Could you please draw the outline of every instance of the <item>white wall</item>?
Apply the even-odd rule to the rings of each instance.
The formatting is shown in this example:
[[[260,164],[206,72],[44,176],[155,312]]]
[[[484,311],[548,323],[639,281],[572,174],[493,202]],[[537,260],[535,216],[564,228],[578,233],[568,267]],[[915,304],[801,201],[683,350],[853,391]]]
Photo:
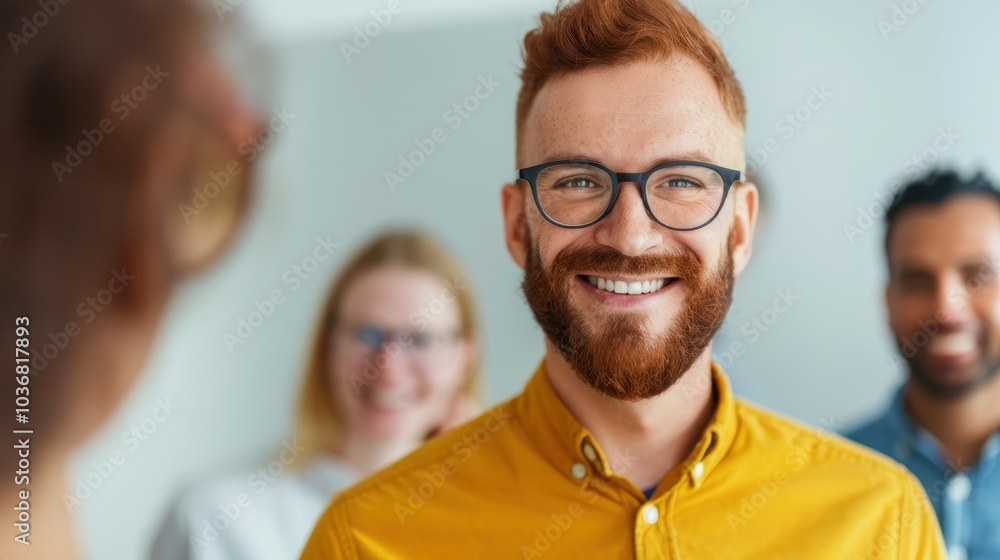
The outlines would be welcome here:
[[[288,435],[297,380],[318,304],[337,265],[379,227],[403,223],[425,226],[446,241],[468,265],[485,319],[488,399],[493,403],[517,393],[542,354],[541,334],[519,292],[520,273],[507,256],[502,239],[498,186],[513,177],[513,117],[521,36],[533,25],[538,2],[487,2],[480,13],[461,1],[401,2],[405,9],[348,64],[340,47],[382,2],[352,2],[350,10],[323,9],[324,2],[246,2],[228,17],[248,16],[273,48],[272,107],[284,107],[296,117],[276,137],[264,167],[260,196],[246,232],[218,269],[184,287],[170,311],[144,379],[110,425],[81,453],[74,477],[93,473],[92,464],[119,449],[126,459],[76,511],[81,534],[92,559],[142,558],[169,499],[182,483],[264,458]],[[996,94],[1000,87],[1000,58],[994,22],[1000,19],[1000,3],[928,0],[899,30],[883,38],[877,22],[892,17],[893,1],[719,0],[690,4],[718,32],[747,93],[749,109],[748,150],[778,148],[759,169],[766,186],[763,224],[751,267],[740,282],[724,333],[725,346],[739,341],[746,350],[729,368],[741,389],[768,406],[816,425],[845,426],[876,410],[903,375],[888,366],[891,341],[883,326],[880,222],[849,241],[844,228],[878,200],[875,195],[904,174],[906,162],[933,146],[941,128],[958,135],[943,157],[964,164],[981,164],[1000,175]],[[448,138],[411,177],[392,192],[382,176],[437,126]],[[288,297],[245,344],[230,352],[222,337],[275,288]],[[282,273],[311,254],[319,236],[342,245],[297,291],[282,281]],[[502,85],[455,131],[443,114],[473,92],[480,77],[491,76]],[[134,450],[120,440],[122,432],[149,417],[158,399],[170,398],[179,408]],[[776,289],[799,297],[756,341],[744,324],[755,317],[769,318]],[[807,102],[813,88],[826,88],[833,95],[790,135],[782,117]]]

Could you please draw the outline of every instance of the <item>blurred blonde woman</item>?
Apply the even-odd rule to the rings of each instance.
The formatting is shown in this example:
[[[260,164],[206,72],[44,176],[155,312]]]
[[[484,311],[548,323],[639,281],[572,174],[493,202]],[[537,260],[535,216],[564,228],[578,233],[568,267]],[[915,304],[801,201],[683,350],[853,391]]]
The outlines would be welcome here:
[[[320,314],[305,373],[294,442],[284,454],[297,457],[295,468],[270,480],[260,477],[258,490],[248,485],[247,473],[190,489],[178,498],[153,545],[153,560],[186,558],[275,560],[297,558],[314,525],[334,494],[407,454],[433,436],[479,413],[480,343],[475,309],[467,277],[452,255],[426,235],[415,231],[392,231],[375,238],[347,263],[334,283]],[[242,491],[253,500],[234,519],[224,511]]]

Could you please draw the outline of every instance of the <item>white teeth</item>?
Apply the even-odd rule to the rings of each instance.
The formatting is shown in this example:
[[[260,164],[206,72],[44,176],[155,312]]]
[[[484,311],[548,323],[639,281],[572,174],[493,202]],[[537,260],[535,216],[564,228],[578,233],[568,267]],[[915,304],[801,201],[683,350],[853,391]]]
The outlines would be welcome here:
[[[621,294],[629,294],[634,295],[650,293],[658,291],[666,285],[667,280],[663,278],[631,282],[619,281],[593,276],[586,276],[586,280],[593,286],[600,290],[604,290]]]
[[[930,353],[938,355],[961,355],[973,351],[977,345],[974,337],[971,333],[965,332],[940,335],[934,337],[928,347]]]

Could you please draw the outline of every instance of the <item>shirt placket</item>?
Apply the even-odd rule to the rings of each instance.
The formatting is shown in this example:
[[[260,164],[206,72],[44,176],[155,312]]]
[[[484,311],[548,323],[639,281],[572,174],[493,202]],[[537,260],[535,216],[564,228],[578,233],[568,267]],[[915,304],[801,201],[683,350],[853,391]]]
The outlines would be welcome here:
[[[676,542],[673,528],[670,522],[675,493],[669,493],[647,501],[639,507],[634,515],[634,538],[636,558],[642,560],[664,558],[674,559],[678,556],[676,552]]]
[[[716,441],[713,433],[710,442],[700,458],[690,466],[685,474],[667,491],[654,493],[652,499],[647,499],[637,490],[622,488],[621,483],[634,486],[614,473],[626,467],[626,462],[632,460],[626,455],[607,459],[587,431],[581,431],[577,438],[581,456],[571,468],[574,478],[581,480],[589,474],[596,476],[604,484],[616,485],[620,504],[631,511],[633,518],[633,540],[636,559],[679,559],[676,530],[672,522],[676,502],[685,487],[695,490],[701,485],[705,472],[705,456]]]
[[[971,534],[968,524],[971,516],[971,506],[969,498],[972,492],[972,479],[966,471],[952,473],[947,480],[943,506],[945,522],[941,524],[946,542],[951,543],[948,549],[948,560],[966,560],[968,540]]]

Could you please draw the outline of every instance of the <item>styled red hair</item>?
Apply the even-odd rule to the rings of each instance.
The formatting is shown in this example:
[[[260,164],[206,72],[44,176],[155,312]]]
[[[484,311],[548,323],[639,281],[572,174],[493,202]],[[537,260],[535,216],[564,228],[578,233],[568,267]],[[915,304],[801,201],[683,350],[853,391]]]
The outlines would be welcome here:
[[[535,97],[549,78],[598,65],[620,65],[632,62],[654,60],[665,61],[675,54],[688,55],[707,69],[718,86],[722,101],[733,122],[745,128],[745,99],[741,88],[716,38],[694,15],[676,0],[561,0],[554,12],[541,14],[539,26],[526,34],[523,49],[524,67],[521,73],[522,84],[518,98],[516,114],[517,138],[520,142],[525,121]]]

